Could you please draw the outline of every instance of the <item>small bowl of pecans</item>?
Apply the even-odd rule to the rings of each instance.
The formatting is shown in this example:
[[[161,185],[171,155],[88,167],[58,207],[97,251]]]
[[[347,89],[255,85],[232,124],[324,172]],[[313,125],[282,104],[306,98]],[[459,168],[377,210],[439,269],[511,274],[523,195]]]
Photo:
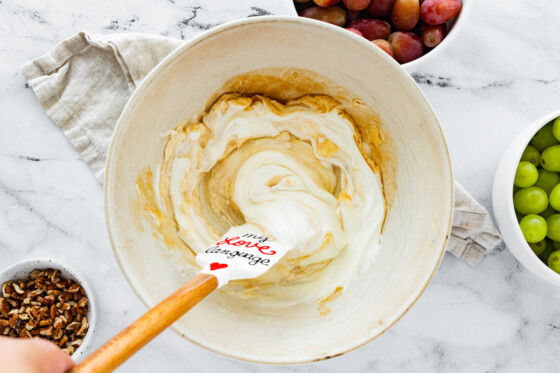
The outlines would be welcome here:
[[[70,355],[76,361],[80,360],[85,354],[93,335],[96,319],[96,312],[95,301],[91,290],[83,278],[67,265],[56,260],[50,259],[29,259],[10,266],[0,274],[1,291],[0,296],[0,336],[4,336],[16,338],[40,338],[53,342]]]

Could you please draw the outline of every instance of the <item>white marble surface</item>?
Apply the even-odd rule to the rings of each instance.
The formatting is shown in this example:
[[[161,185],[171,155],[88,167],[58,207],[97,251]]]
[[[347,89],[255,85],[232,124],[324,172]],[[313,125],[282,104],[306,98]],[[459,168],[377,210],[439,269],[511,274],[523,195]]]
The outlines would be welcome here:
[[[0,269],[22,259],[36,256],[59,258],[78,268],[91,282],[99,304],[100,318],[94,347],[99,345],[146,310],[133,293],[120,271],[111,250],[105,225],[102,188],[56,126],[49,120],[19,72],[19,65],[50,50],[60,41],[82,30],[99,33],[122,32],[152,32],[185,39],[226,20],[252,15],[285,12],[285,6],[278,0],[210,1],[197,0],[85,1],[0,0]],[[487,256],[476,269],[447,254],[431,284],[416,305],[386,334],[362,348],[335,359],[307,365],[278,367],[251,365],[221,357],[191,344],[171,331],[165,332],[120,368],[120,372],[247,372],[432,371],[494,372],[557,371],[560,340],[560,290],[539,280],[523,268],[503,246]],[[492,175],[501,153],[513,137],[528,123],[560,106],[560,25],[558,21],[560,2],[548,0],[476,0],[470,18],[456,41],[431,64],[414,75],[436,110],[448,141],[456,178],[490,210]]]

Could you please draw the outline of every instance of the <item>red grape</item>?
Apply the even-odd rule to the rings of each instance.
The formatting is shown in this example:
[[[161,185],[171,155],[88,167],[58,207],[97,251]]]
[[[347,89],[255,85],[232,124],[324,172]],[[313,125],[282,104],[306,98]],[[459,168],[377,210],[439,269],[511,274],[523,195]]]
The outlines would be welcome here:
[[[386,22],[381,20],[361,18],[353,21],[347,27],[355,29],[361,32],[365,38],[369,40],[382,39],[386,39],[389,37],[391,30],[390,25]]]
[[[347,20],[350,22],[360,18],[361,17],[361,13],[362,12],[358,11],[347,10]]]
[[[441,43],[445,36],[447,28],[445,24],[440,25],[424,25],[420,28],[421,36],[424,45],[431,48],[435,47]]]
[[[378,40],[373,40],[372,43],[374,44],[384,51],[392,57],[394,57],[394,54],[391,45],[388,41],[381,39],[376,39]]]
[[[371,2],[367,9],[370,14],[374,17],[379,18],[383,18],[388,17],[391,13],[391,11],[396,0],[371,0]]]
[[[461,0],[426,0],[422,3],[421,10],[421,16],[424,22],[430,25],[436,25],[445,23],[451,20],[458,14],[462,7]]]
[[[339,0],[313,0],[314,3],[319,6],[324,7],[329,7],[335,5],[341,1]]]
[[[344,4],[348,10],[356,11],[360,11],[366,9],[370,3],[371,0],[343,0]]]
[[[410,32],[402,32],[398,31],[391,34],[388,40],[391,45],[394,54],[394,58],[400,63],[406,63],[414,60],[422,56],[423,52],[423,44],[421,39],[416,35]]]
[[[359,31],[355,29],[351,28],[347,28],[346,30],[347,30],[358,35],[363,37],[363,34]]]
[[[339,7],[335,6],[330,8],[314,7],[308,8],[301,12],[300,16],[314,19],[330,23],[339,26],[344,26],[346,22],[346,11]]]
[[[392,10],[391,19],[394,27],[399,30],[404,31],[409,31],[413,29],[418,22],[420,15],[420,9],[419,0],[396,0],[396,1]]]

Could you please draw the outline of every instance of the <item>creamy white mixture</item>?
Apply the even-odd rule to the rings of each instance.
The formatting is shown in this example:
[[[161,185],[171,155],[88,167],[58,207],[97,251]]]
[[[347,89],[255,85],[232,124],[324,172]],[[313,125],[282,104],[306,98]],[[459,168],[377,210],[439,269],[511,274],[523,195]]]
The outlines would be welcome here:
[[[309,95],[283,104],[262,96],[246,97],[227,93],[221,97],[202,118],[202,122],[180,126],[171,133],[164,152],[164,157],[156,173],[156,193],[162,212],[175,219],[181,238],[196,253],[213,244],[232,226],[251,223],[292,249],[283,259],[265,274],[253,280],[236,281],[223,288],[226,292],[260,301],[265,305],[287,305],[324,299],[338,288],[343,288],[372,262],[379,248],[381,231],[385,213],[385,203],[380,175],[374,163],[361,150],[361,138],[352,120],[337,101],[327,96]]]

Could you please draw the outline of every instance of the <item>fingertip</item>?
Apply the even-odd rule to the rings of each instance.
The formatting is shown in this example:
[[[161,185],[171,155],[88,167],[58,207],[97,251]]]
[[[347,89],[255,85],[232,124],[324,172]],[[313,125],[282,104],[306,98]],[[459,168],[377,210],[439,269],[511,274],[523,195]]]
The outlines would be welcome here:
[[[70,356],[70,355],[63,351],[55,344],[49,341],[38,339],[34,339],[33,342],[37,349],[38,357],[41,363],[43,373],[63,373],[69,370],[74,364],[74,362]]]

